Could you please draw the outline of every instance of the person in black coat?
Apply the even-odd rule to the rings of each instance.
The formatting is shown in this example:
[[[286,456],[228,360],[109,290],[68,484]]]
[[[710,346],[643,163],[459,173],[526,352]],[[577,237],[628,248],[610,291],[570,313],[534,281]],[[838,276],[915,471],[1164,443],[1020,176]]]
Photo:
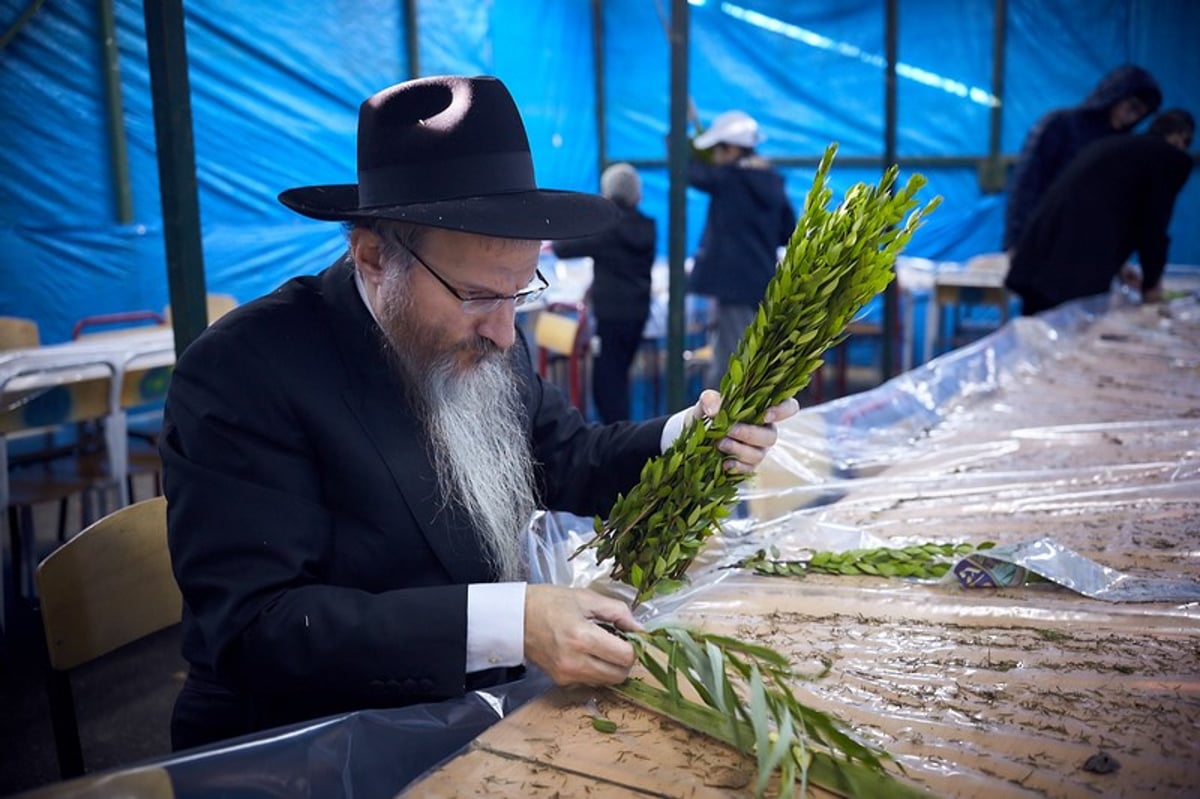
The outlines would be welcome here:
[[[1192,169],[1192,160],[1188,153],[1194,131],[1194,121],[1190,113],[1176,108],[1158,115],[1144,135],[1104,139],[1089,146],[1069,165],[1042,200],[1016,248],[1004,284],[1021,297],[1023,314],[1034,314],[1073,299],[1108,292],[1113,279],[1118,275],[1141,291],[1144,301],[1157,301],[1161,296],[1160,281],[1168,255],[1168,228],[1175,201]],[[1125,268],[1127,259],[1135,252],[1139,255],[1140,275]]]
[[[617,205],[619,216],[616,226],[590,237],[554,242],[552,249],[561,258],[591,257],[593,261],[593,279],[589,293],[600,348],[593,358],[592,391],[597,412],[604,423],[630,419],[630,370],[641,341],[651,304],[651,274],[656,252],[656,226],[654,220],[637,209],[642,195],[640,175],[627,162],[608,166],[601,176],[601,193]]]
[[[692,140],[696,150],[709,152],[709,161],[694,157],[688,164],[688,184],[710,195],[707,217],[690,275],[689,290],[694,294],[712,297],[716,303],[716,331],[713,360],[705,381],[710,388],[717,386],[746,328],[750,325],[778,264],[777,249],[787,244],[796,224],[795,211],[785,190],[784,177],[754,150],[763,139],[756,121],[742,111],[728,111],[715,118],[712,126]]]
[[[441,700],[514,678],[530,663],[560,684],[610,685],[626,679],[635,657],[630,645],[595,622],[631,629],[638,625],[626,603],[590,590],[530,583],[528,524],[536,508],[602,515],[690,420],[720,408],[715,392],[682,413],[637,424],[588,425],[556,388],[537,377],[515,323],[517,308],[536,301],[548,283],[536,269],[542,239],[593,235],[615,222],[616,210],[602,196],[538,189],[523,123],[507,88],[495,78],[446,76],[409,81],[381,91],[359,107],[358,183],[295,188],[280,194],[280,202],[304,216],[349,224],[349,252],[318,275],[299,278],[217,320],[179,356],[166,403],[161,441],[171,560],[183,596],[182,651],[190,666],[171,721],[176,750],[331,714]],[[768,424],[796,413],[795,402],[770,409],[764,426],[739,426],[723,442],[727,468],[749,472],[776,438]]]
[[[1147,70],[1127,63],[1106,74],[1079,106],[1051,111],[1039,119],[1027,135],[1020,152],[1008,187],[1002,249],[1011,253],[1018,243],[1026,225],[1044,193],[1077,154],[1090,143],[1115,134],[1126,133],[1159,108],[1163,99],[1158,83]]]

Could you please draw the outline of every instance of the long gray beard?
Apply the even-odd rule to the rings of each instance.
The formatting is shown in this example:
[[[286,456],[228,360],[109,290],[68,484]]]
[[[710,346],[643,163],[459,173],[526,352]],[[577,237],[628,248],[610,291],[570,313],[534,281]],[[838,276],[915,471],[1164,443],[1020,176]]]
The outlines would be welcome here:
[[[427,384],[428,412],[425,423],[433,443],[434,461],[442,496],[454,497],[476,525],[491,564],[501,580],[527,579],[524,538],[535,508],[532,460],[522,419],[522,408],[513,371],[501,357],[490,357],[470,371],[456,373],[443,368],[431,375]]]
[[[477,530],[485,556],[500,581],[525,580],[529,571],[524,540],[536,505],[533,460],[524,423],[517,378],[506,355],[482,340],[476,343],[481,353],[488,353],[470,368],[456,367],[454,352],[438,352],[438,343],[413,324],[404,276],[390,274],[385,281],[383,306],[380,321],[390,345],[392,362],[402,374],[415,410],[430,437],[430,452],[442,498],[462,508]]]

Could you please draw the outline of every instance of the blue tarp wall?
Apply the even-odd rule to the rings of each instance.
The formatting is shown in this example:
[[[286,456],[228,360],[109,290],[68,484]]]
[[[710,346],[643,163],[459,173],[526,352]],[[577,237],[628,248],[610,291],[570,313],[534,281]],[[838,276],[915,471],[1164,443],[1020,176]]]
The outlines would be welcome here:
[[[297,218],[276,202],[279,190],[308,183],[354,182],[356,107],[366,95],[408,76],[403,5],[399,0],[186,0],[185,13],[205,265],[209,289],[249,301],[295,274],[317,272],[344,247],[339,226]],[[110,144],[99,14],[95,0],[48,0],[0,50],[0,314],[29,316],[39,323],[44,343],[68,339],[75,320],[88,315],[165,307],[167,284],[142,2],[114,0],[121,89],[121,114],[130,169],[133,221],[119,223]],[[757,115],[768,137],[761,151],[775,158],[817,157],[829,141],[840,142],[840,156],[880,156],[884,147],[884,1],[746,0],[691,4],[690,92],[703,123],[734,106]],[[541,186],[595,191],[600,161],[593,69],[593,4],[587,0],[424,0],[418,3],[419,73],[495,73],[507,82],[524,114]],[[1159,78],[1167,105],[1193,106],[1200,97],[1200,3],[1183,0],[1008,0],[1001,150],[1013,156],[1033,122],[1050,108],[1078,103],[1105,71],[1122,62],[1139,62]],[[992,98],[993,0],[899,0],[898,158],[986,155]],[[666,139],[669,113],[669,50],[659,10],[670,13],[667,0],[604,0],[603,7],[606,157],[660,163],[645,168],[646,209],[659,219],[660,251],[667,247]],[[909,246],[908,255],[960,261],[998,248],[1004,196],[980,192],[975,166],[921,166],[945,204]],[[1176,205],[1171,262],[1200,264],[1200,184],[1192,179]],[[688,249],[694,248],[704,216],[704,196],[689,191]],[[810,166],[785,169],[792,200],[799,206],[813,173]],[[834,166],[836,188],[878,176],[878,168]],[[30,5],[30,0],[0,0],[0,28],[8,29]]]

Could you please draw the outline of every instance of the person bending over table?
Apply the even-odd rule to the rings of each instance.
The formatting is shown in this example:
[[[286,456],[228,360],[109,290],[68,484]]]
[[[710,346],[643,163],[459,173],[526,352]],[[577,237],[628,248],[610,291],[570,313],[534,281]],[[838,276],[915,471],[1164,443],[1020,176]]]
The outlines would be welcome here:
[[[1168,230],[1177,197],[1193,170],[1190,148],[1196,124],[1190,112],[1175,107],[1156,116],[1145,134],[1109,138],[1089,145],[1056,180],[1032,217],[1012,258],[1004,284],[1021,298],[1023,315],[1034,315],[1074,299],[1107,293],[1115,277],[1140,292],[1143,302],[1159,302],[1162,297],[1161,279],[1168,259]],[[1137,252],[1140,270],[1131,269],[1126,260]]]
[[[592,235],[616,221],[616,209],[601,196],[536,188],[525,127],[506,87],[497,79],[447,76],[414,80],[385,89],[361,104],[358,134],[358,184],[294,188],[279,195],[283,204],[307,217],[349,223],[349,252],[318,275],[294,278],[271,294],[234,310],[206,330],[179,358],[167,399],[162,442],[171,557],[183,595],[182,652],[191,665],[172,718],[173,747],[180,749],[338,712],[441,700],[518,677],[524,664],[534,664],[559,684],[615,684],[626,678],[635,660],[631,647],[595,622],[634,630],[638,625],[625,602],[584,589],[526,583],[525,536],[535,508],[603,515],[692,417],[715,414],[721,398],[707,391],[694,408],[648,422],[589,427],[555,387],[539,379],[515,322],[515,308],[536,299],[547,283],[536,269],[540,240]],[[767,411],[764,426],[736,426],[720,444],[731,470],[752,471],[777,438],[772,425],[798,411],[794,400]]]

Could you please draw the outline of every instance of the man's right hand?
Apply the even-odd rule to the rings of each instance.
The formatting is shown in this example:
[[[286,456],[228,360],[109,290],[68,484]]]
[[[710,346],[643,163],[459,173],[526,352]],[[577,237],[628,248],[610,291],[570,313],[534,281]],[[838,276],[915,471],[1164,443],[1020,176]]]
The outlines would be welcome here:
[[[626,603],[583,589],[531,584],[526,587],[524,649],[525,659],[538,667],[560,685],[581,684],[596,686],[618,684],[627,678],[635,661],[634,649],[627,641],[604,630],[597,622],[607,622],[620,629],[633,630],[641,628]]]

